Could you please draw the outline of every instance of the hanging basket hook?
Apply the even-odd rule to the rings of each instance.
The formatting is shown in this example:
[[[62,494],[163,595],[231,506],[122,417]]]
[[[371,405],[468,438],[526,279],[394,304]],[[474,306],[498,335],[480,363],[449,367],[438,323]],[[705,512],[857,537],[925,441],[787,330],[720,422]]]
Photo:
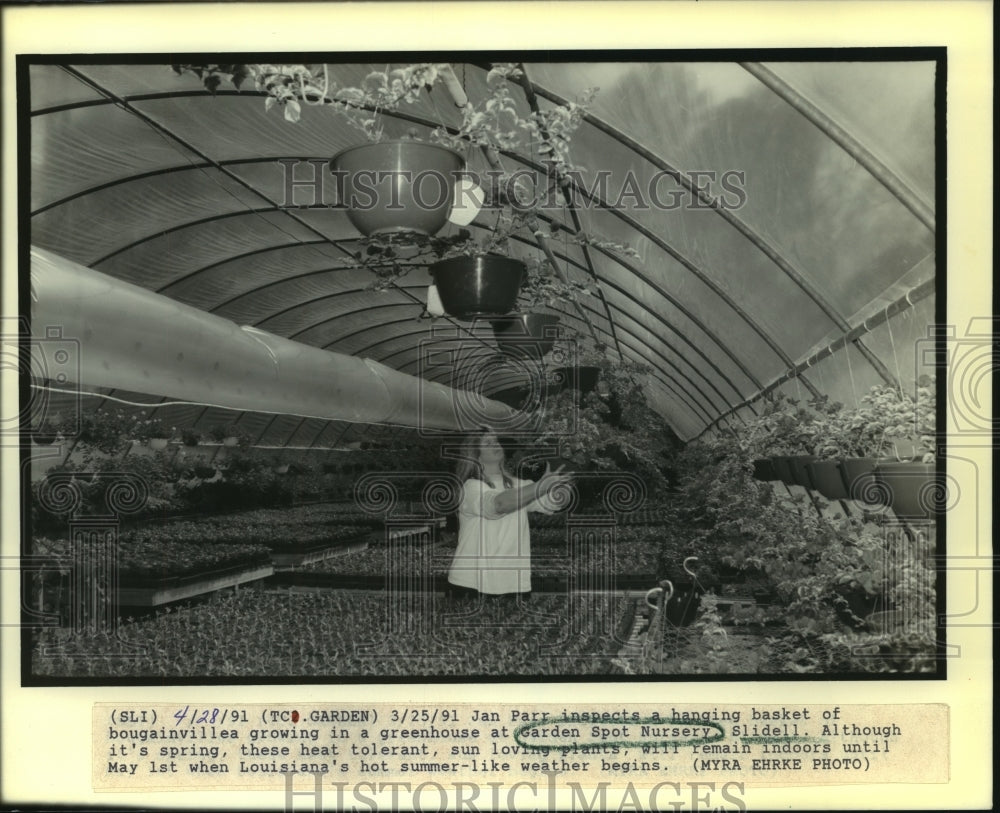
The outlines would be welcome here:
[[[665,579],[657,586],[646,592],[645,601],[650,608],[659,610],[661,600],[664,604],[671,599],[674,593],[674,588],[672,582]],[[657,594],[656,600],[650,600],[653,594]],[[662,593],[662,598],[658,595]]]

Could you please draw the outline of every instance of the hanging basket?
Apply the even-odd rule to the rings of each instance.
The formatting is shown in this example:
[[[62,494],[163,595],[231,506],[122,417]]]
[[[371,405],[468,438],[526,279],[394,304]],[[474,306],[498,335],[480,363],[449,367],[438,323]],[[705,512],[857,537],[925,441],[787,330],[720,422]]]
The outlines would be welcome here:
[[[838,462],[827,460],[817,460],[807,465],[807,471],[811,479],[813,489],[818,492],[824,497],[831,500],[844,499],[848,497]]]
[[[808,465],[817,461],[817,457],[810,455],[798,455],[787,458],[789,462],[789,468],[791,479],[790,485],[798,485],[808,489],[813,487],[807,469]]]
[[[552,370],[553,381],[553,393],[568,388],[572,388],[578,391],[581,396],[588,394],[596,388],[600,373],[600,368],[595,366],[581,366],[577,367],[562,367]]]
[[[465,163],[460,153],[443,146],[416,141],[387,141],[348,148],[331,158],[330,167],[336,178],[339,201],[345,205],[348,219],[364,236],[412,233],[431,237],[445,226],[452,207],[454,184]]]
[[[778,456],[771,459],[773,469],[774,479],[779,480],[787,484],[794,484],[794,476],[790,458],[786,456]]]
[[[166,449],[169,443],[169,438],[150,438],[148,441],[149,448],[155,451],[161,451]]]
[[[531,388],[527,387],[513,387],[492,393],[488,397],[506,405],[514,409],[521,409],[531,396]]]
[[[494,335],[502,353],[512,356],[535,359],[540,359],[552,350],[558,337],[559,316],[549,314],[528,313],[492,320]]]
[[[494,254],[471,255],[445,259],[431,265],[428,270],[433,278],[444,309],[449,315],[463,320],[508,314],[514,307],[525,275],[525,266],[521,261]]]
[[[875,467],[877,462],[877,458],[849,458],[839,461],[839,465],[843,482],[849,498],[872,504],[885,504],[883,489],[876,485],[874,474]]]
[[[943,480],[936,475],[936,468],[934,464],[907,462],[879,462],[875,469],[874,477],[881,490],[885,493],[888,504],[899,519],[914,521],[928,521],[944,510],[946,502],[946,492]]]

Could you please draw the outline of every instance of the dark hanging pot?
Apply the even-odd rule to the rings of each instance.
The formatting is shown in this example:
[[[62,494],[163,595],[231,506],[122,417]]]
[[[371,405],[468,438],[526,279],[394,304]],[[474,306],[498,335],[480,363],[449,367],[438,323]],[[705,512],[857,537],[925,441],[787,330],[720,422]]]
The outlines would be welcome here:
[[[839,462],[842,479],[849,498],[869,503],[884,504],[882,490],[876,486],[874,475],[875,466],[877,462],[877,458],[847,458]]]
[[[451,211],[455,179],[466,163],[461,155],[455,151],[439,145],[409,140],[365,144],[343,150],[331,159],[330,168],[336,179],[339,201],[345,205],[348,219],[365,236],[413,233],[426,236],[434,235],[444,227]]]
[[[434,280],[443,307],[449,315],[463,320],[508,314],[514,308],[525,273],[525,266],[521,261],[494,254],[482,254],[471,256],[461,256],[442,260],[431,265],[428,270]]]
[[[946,499],[943,479],[936,476],[936,468],[934,464],[911,462],[886,462],[880,461],[876,467],[874,475],[876,481],[887,496],[888,504],[899,519],[914,521],[929,521],[938,513],[944,510]]]
[[[531,394],[531,389],[527,387],[512,387],[490,394],[488,397],[506,405],[514,409],[521,409]]]
[[[838,461],[818,460],[807,465],[807,471],[811,479],[813,489],[817,491],[823,496],[831,500],[846,499],[848,495],[841,473]]]
[[[786,456],[778,456],[771,459],[775,479],[780,480],[786,484],[794,484],[794,474],[791,462],[791,458]]]
[[[557,339],[558,315],[527,313],[492,320],[494,335],[502,353],[511,356],[534,359],[540,359],[551,351]]]
[[[790,484],[798,485],[808,489],[813,487],[807,470],[807,466],[812,463],[816,462],[817,458],[812,455],[797,455],[788,458],[792,480]]]
[[[578,367],[561,367],[553,370],[552,392],[556,392],[568,388],[572,388],[576,390],[583,396],[593,391],[597,385],[600,373],[600,368],[595,366],[582,366]]]

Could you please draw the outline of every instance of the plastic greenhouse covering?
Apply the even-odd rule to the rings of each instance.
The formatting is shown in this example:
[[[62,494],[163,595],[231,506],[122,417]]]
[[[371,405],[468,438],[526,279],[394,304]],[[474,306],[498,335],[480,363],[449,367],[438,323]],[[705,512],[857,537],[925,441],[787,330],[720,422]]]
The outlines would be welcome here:
[[[611,355],[648,365],[645,383],[650,402],[682,441],[744,420],[764,393],[779,389],[804,398],[819,393],[852,405],[874,383],[911,385],[921,371],[914,353],[935,315],[935,62],[904,60],[873,62],[548,62],[523,64],[524,80],[511,80],[510,95],[522,114],[577,99],[598,88],[572,141],[573,193],[542,212],[556,259],[570,278],[593,286],[578,310],[565,301],[554,306],[567,326],[599,335]],[[417,268],[384,291],[370,291],[371,273],[349,262],[361,239],[336,200],[327,161],[359,140],[356,132],[330,110],[305,107],[298,122],[290,123],[249,83],[239,90],[224,82],[213,95],[192,72],[179,75],[166,64],[89,64],[83,61],[30,67],[30,231],[36,331],[73,311],[84,325],[99,312],[108,355],[84,364],[84,404],[162,404],[157,413],[168,425],[204,427],[235,417],[260,447],[322,450],[379,434],[413,431],[417,420],[398,401],[469,389],[470,368],[487,369],[496,351],[488,325],[425,316],[429,274]],[[435,127],[459,127],[463,113],[440,84],[385,117],[386,137],[425,136]],[[390,379],[385,404],[330,395],[341,384],[320,360],[331,353],[356,358],[356,375]],[[114,289],[133,308],[115,320],[115,301],[81,297],[72,280],[89,270],[137,288]],[[428,342],[444,329],[472,342],[465,368],[428,363]],[[488,63],[454,64],[455,74],[472,103],[488,96]],[[329,76],[340,86],[356,86],[377,65],[329,63]],[[510,149],[500,156],[504,170],[544,171],[544,156]],[[477,379],[485,396],[510,386],[518,372],[497,369]],[[201,334],[188,308],[229,321],[232,330]],[[51,403],[67,397],[46,370],[33,382]],[[288,165],[296,161],[293,178],[326,180],[320,194],[300,183],[287,201]],[[482,150],[468,150],[468,170],[484,173],[491,167]],[[222,333],[248,348],[244,366],[213,381],[213,371],[236,367],[240,351]],[[541,254],[530,235],[511,250],[526,259]],[[487,233],[496,219],[485,207],[469,228]],[[141,349],[131,331],[155,323]],[[170,374],[183,355],[201,365]],[[285,376],[300,350],[303,376]],[[582,232],[594,238],[586,249],[570,238]],[[57,267],[66,275],[57,285],[44,269]],[[635,254],[609,250],[603,241],[629,246]],[[453,428],[455,416],[442,416],[438,428]]]
[[[985,809],[993,762],[983,719],[992,702],[993,473],[997,447],[991,386],[998,358],[992,284],[994,13],[985,0],[554,3],[13,3],[1,8],[4,160],[3,569],[0,795],[27,807],[138,799],[150,807],[445,809],[884,808]]]

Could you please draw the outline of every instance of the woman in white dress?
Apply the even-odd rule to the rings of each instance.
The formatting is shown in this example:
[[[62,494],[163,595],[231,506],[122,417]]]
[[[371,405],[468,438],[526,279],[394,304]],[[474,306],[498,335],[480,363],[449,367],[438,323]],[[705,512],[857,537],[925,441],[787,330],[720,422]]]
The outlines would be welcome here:
[[[512,477],[505,468],[505,452],[495,433],[487,430],[470,436],[464,445],[457,469],[458,478],[463,484],[463,495],[459,510],[458,546],[448,576],[453,594],[476,593],[495,595],[531,593],[531,562],[528,511],[551,513],[559,508],[550,495],[553,490],[570,482],[571,475],[562,472],[562,465],[554,472],[548,470],[536,483]]]

